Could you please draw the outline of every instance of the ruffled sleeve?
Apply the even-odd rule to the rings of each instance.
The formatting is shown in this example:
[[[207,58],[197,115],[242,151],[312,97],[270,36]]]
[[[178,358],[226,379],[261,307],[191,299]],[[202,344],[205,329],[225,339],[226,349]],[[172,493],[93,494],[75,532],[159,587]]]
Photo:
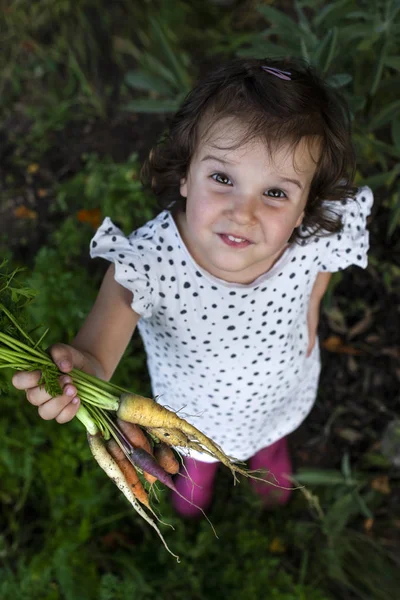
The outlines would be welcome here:
[[[348,199],[334,204],[333,212],[342,216],[343,228],[341,232],[337,234],[333,234],[325,245],[326,251],[322,261],[320,269],[329,272],[334,272],[342,270],[351,265],[356,265],[362,268],[366,268],[368,263],[367,254],[369,247],[369,233],[366,227],[366,221],[371,211],[373,203],[373,195],[371,189],[367,187],[364,187],[359,189],[354,200]]]
[[[157,281],[152,264],[151,247],[148,240],[143,240],[139,237],[132,236],[128,239],[118,227],[117,228],[107,216],[97,231],[90,244],[90,256],[93,258],[100,257],[115,263],[115,280],[121,285],[133,293],[133,297],[131,305],[132,309],[144,318],[152,316],[156,294]]]

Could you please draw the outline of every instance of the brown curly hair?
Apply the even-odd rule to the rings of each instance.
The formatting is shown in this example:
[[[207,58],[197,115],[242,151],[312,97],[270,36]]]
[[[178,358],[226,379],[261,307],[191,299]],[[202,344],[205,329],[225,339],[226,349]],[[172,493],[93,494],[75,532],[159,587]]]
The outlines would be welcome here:
[[[352,185],[355,169],[355,156],[351,138],[351,127],[348,107],[342,96],[321,79],[312,67],[304,61],[291,59],[255,59],[245,58],[232,60],[218,66],[202,79],[186,97],[181,107],[172,119],[168,130],[151,152],[142,169],[142,183],[152,186],[162,209],[185,210],[185,200],[180,194],[180,180],[187,175],[191,160],[201,139],[222,119],[228,117],[237,119],[244,127],[244,133],[234,147],[254,139],[263,139],[270,154],[278,146],[289,143],[294,149],[303,137],[309,142],[319,140],[320,151],[316,170],[311,185],[302,226],[294,231],[289,241],[293,242],[315,235],[324,235],[340,231],[342,227],[340,214],[327,208],[325,200],[340,201],[354,197],[357,189]],[[262,65],[290,72],[290,81],[284,80],[263,70]]]

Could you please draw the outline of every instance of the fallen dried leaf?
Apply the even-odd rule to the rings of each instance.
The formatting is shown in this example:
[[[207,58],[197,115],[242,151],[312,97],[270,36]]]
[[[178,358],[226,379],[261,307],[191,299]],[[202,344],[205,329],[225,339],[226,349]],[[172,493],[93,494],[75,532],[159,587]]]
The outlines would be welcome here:
[[[89,223],[95,230],[100,226],[101,220],[101,214],[100,209],[96,208],[97,209],[83,209],[77,212],[77,217],[78,221],[83,222]]]
[[[381,354],[392,357],[396,359],[400,359],[400,348],[398,347],[386,347],[388,348],[384,348],[381,350]]]
[[[389,479],[387,475],[382,475],[375,478],[371,481],[371,488],[385,495],[387,495],[391,493],[391,489],[389,483]]]
[[[47,196],[48,194],[48,190],[41,188],[37,191],[37,195],[41,198],[43,198]]]
[[[33,220],[37,219],[38,215],[37,212],[23,205],[21,205],[14,210],[14,216],[19,219],[28,219]]]
[[[372,518],[366,518],[363,525],[365,531],[368,532],[372,529],[374,523],[374,519]]]
[[[336,430],[336,432],[341,438],[346,440],[350,442],[350,443],[354,443],[362,439],[362,434],[355,430],[349,427],[350,428],[345,428]]]
[[[27,168],[27,172],[30,174],[35,174],[39,169],[39,164],[35,163],[31,163]]]
[[[322,346],[327,350],[331,352],[341,353],[345,354],[356,355],[362,354],[362,352],[352,346],[345,344],[342,339],[338,336],[331,336],[322,342]]]
[[[377,344],[381,339],[379,335],[375,334],[369,334],[365,339],[365,341],[369,344]]]
[[[286,552],[286,547],[283,543],[279,537],[275,537],[270,544],[269,547],[270,552],[277,554],[283,553]]]
[[[356,360],[353,355],[349,354],[347,361],[347,365],[348,371],[352,374],[354,374],[358,372],[358,364]]]

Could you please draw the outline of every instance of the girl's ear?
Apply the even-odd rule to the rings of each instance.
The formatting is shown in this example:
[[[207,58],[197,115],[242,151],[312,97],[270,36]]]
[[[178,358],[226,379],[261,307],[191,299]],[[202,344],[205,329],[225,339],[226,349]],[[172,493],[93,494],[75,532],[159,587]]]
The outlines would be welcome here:
[[[296,228],[300,226],[304,218],[305,211],[302,211],[302,212],[298,218],[296,222],[295,227]]]
[[[187,196],[187,178],[185,177],[180,180],[180,193],[182,197],[186,198]]]

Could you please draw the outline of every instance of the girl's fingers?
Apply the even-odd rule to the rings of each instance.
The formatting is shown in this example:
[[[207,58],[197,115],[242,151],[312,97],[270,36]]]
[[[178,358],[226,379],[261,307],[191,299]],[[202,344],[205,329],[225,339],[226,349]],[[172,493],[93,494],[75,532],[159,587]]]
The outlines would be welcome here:
[[[15,388],[21,390],[25,390],[37,386],[41,376],[41,371],[39,370],[30,372],[22,371],[14,374],[12,379],[12,383]]]
[[[75,416],[79,408],[80,404],[80,399],[76,398],[66,406],[59,414],[56,418],[56,420],[59,424],[63,424],[68,422],[72,420]],[[74,405],[75,400],[77,400],[77,401]]]
[[[47,393],[43,387],[33,387],[26,390],[26,396],[28,400],[31,404],[35,406],[39,406],[51,399],[51,395]]]
[[[38,411],[40,417],[45,420],[49,420],[56,419],[59,423],[58,419],[62,411],[70,404],[73,399],[70,397],[64,395],[54,398],[52,398],[39,406]],[[75,404],[71,405],[75,408]]]

